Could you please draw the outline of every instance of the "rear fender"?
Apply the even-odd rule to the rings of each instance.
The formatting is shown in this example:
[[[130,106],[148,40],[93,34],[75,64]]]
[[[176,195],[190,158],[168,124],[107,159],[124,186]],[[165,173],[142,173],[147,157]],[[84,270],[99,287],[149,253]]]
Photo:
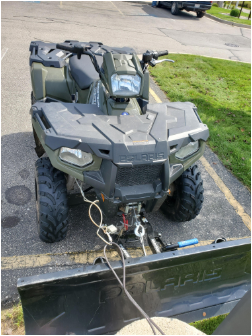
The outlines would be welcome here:
[[[31,75],[32,87],[35,99],[38,100],[45,98],[46,96],[51,97],[55,99],[67,102],[71,102],[71,95],[69,91],[65,75],[65,67],[60,68],[50,67],[46,67],[41,63],[33,62],[31,66]]]

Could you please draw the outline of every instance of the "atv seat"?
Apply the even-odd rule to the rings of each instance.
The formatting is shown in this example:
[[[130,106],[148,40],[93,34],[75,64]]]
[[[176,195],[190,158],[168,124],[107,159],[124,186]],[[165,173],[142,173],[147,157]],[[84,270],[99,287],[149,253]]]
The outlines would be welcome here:
[[[80,89],[84,90],[85,89],[89,88],[93,81],[97,80],[99,79],[99,75],[95,69],[88,55],[83,55],[82,54],[81,59],[78,59],[76,55],[71,57],[69,61],[71,73],[73,78],[76,82]],[[97,61],[99,65],[100,67],[103,61],[103,57],[101,56],[96,56]]]

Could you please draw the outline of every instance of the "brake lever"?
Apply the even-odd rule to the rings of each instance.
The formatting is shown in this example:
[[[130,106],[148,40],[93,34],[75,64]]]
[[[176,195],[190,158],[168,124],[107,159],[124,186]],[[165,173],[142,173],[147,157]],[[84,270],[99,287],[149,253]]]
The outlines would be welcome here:
[[[169,59],[163,59],[161,60],[157,60],[155,61],[156,63],[157,64],[165,61],[174,63],[176,61]]]
[[[148,63],[153,67],[157,64],[161,63],[165,61],[174,63],[175,61],[170,59],[166,59],[158,60],[153,59]]]

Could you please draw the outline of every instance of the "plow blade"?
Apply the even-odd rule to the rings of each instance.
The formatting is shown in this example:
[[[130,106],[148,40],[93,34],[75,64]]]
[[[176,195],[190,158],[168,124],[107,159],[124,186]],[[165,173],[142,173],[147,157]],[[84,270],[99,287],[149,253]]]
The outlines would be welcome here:
[[[250,264],[251,250],[250,239],[237,240],[174,251],[126,260],[126,281],[127,289],[137,302],[150,316],[175,317],[186,322],[190,322],[229,312],[245,294],[250,288],[251,283]],[[26,334],[97,334],[114,333],[131,322],[142,317],[123,292],[119,284],[106,264],[99,264],[95,265],[88,265],[75,269],[18,279],[18,289],[22,303],[24,315]],[[122,264],[119,260],[111,263],[120,277],[122,276]]]

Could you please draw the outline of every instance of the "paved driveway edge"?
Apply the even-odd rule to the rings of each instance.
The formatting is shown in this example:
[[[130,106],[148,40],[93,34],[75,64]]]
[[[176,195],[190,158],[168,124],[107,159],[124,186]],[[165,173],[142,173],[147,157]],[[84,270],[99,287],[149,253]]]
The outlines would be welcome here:
[[[251,26],[249,25],[242,24],[236,23],[221,19],[207,13],[206,12],[205,17],[206,17],[210,18],[216,21],[227,24],[233,26],[240,27],[244,28],[251,29]]]

